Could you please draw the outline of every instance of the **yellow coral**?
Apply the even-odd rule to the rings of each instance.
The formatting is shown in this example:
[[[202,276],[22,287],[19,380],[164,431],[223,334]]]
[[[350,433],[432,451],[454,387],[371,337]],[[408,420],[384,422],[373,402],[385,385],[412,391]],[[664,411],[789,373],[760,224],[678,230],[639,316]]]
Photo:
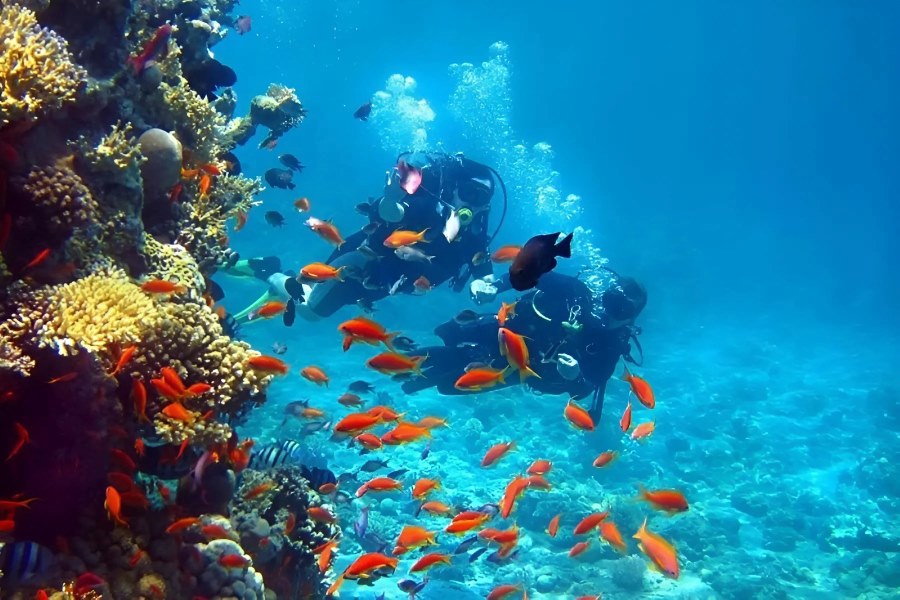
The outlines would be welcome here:
[[[99,143],[95,146],[84,137],[80,138],[76,145],[84,159],[90,164],[93,170],[106,171],[130,171],[133,177],[139,176],[139,168],[144,159],[140,152],[136,137],[131,135],[132,126],[127,123],[118,122],[113,127],[111,131],[101,139]]]
[[[147,258],[149,269],[147,275],[152,278],[171,281],[182,284],[192,290],[204,291],[204,283],[197,263],[186,249],[178,245],[161,243],[150,235],[146,235],[143,252]]]
[[[21,182],[21,187],[31,198],[32,203],[42,210],[44,221],[56,231],[62,233],[69,233],[73,228],[85,225],[95,219],[98,209],[97,204],[90,191],[77,173],[73,170],[71,157],[59,160],[54,166],[34,167]]]
[[[34,13],[29,9],[13,4],[0,8],[0,125],[23,119],[33,120],[41,113],[58,109],[74,99],[86,80],[86,71],[73,62],[64,39],[51,30],[39,26]]]
[[[159,319],[159,313],[153,299],[148,296],[120,270],[111,269],[92,274],[67,284],[41,287],[20,298],[18,312],[9,319],[0,330],[7,329],[22,337],[31,336],[39,347],[54,347],[61,355],[75,355],[82,349],[95,353],[106,353],[110,345],[126,345],[138,342],[146,328],[152,328]]]

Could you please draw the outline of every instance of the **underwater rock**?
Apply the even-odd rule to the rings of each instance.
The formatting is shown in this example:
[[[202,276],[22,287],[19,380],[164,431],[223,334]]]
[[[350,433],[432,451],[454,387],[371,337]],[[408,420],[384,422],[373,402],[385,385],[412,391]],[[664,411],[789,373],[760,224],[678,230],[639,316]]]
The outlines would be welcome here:
[[[141,166],[145,204],[167,199],[168,191],[179,182],[182,163],[182,145],[176,137],[162,129],[154,128],[146,131],[137,139],[142,155],[147,159]]]

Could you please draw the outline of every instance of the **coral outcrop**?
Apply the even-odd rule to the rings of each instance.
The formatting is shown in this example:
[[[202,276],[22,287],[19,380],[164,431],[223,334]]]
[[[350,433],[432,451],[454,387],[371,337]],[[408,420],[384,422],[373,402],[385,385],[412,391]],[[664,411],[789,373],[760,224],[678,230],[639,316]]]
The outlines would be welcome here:
[[[51,30],[40,26],[34,13],[27,8],[14,4],[8,4],[0,9],[0,127],[21,120],[33,120],[40,116],[61,108],[74,100],[86,81],[86,70],[74,63],[66,41]]]

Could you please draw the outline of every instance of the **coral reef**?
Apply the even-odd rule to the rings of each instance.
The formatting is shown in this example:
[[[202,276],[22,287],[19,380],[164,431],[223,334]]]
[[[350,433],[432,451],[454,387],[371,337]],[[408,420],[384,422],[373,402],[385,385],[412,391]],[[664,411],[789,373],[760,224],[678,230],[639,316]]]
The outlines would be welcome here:
[[[19,5],[11,4],[0,8],[0,127],[19,120],[33,120],[39,116],[61,108],[68,103],[72,102],[86,81],[86,70],[74,63],[68,50],[66,41],[51,30],[41,27],[32,11]]]

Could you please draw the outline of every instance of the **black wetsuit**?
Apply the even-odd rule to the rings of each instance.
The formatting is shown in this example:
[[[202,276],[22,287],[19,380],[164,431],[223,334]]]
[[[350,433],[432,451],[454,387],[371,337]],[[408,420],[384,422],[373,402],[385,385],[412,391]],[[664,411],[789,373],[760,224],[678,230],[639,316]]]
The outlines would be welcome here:
[[[567,394],[572,397],[594,396],[591,411],[594,418],[599,420],[607,381],[613,374],[620,357],[630,354],[631,328],[605,329],[599,319],[591,314],[593,306],[592,295],[586,285],[575,277],[550,272],[542,276],[536,289],[525,294],[518,299],[515,316],[506,324],[509,329],[528,338],[527,343],[530,353],[530,366],[541,378],[528,377],[524,382],[534,392],[550,394]],[[410,354],[429,356],[423,366],[424,376],[404,381],[401,387],[409,393],[436,386],[441,394],[468,394],[453,387],[470,362],[492,363],[495,368],[506,367],[507,361],[499,352],[497,313],[484,313],[471,323],[460,324],[452,320],[437,327],[435,332],[446,345],[418,349]],[[542,362],[543,358],[552,359],[558,353],[568,354],[578,361],[581,373],[575,380],[567,380],[560,375],[555,362]],[[583,325],[580,330],[567,329],[562,323],[573,319],[579,310],[577,321]],[[519,384],[519,375],[511,371],[505,386]],[[544,320],[532,307],[532,303],[549,320]],[[502,279],[497,286],[502,292],[506,285]]]
[[[360,231],[350,235],[340,249],[332,253],[327,262],[334,267],[347,267],[345,282],[328,281],[316,285],[306,303],[319,316],[329,316],[341,307],[363,301],[370,302],[386,297],[392,285],[405,275],[406,281],[395,291],[405,293],[414,292],[414,282],[422,275],[434,286],[449,281],[455,291],[460,291],[471,277],[482,277],[492,272],[488,261],[476,265],[476,254],[486,253],[490,237],[488,218],[495,185],[491,170],[482,164],[460,157],[443,154],[405,154],[400,157],[411,165],[422,169],[422,182],[416,193],[403,199],[408,205],[400,223],[389,223],[379,219],[376,200],[370,204],[368,233]],[[417,243],[414,248],[434,258],[429,262],[405,261],[395,255],[394,250],[383,245],[384,240],[396,230],[401,229],[419,232],[427,228],[427,243]],[[442,233],[451,210],[468,207],[473,213],[472,221],[461,228],[459,234],[451,244]],[[363,243],[369,249],[364,252],[359,250]]]

